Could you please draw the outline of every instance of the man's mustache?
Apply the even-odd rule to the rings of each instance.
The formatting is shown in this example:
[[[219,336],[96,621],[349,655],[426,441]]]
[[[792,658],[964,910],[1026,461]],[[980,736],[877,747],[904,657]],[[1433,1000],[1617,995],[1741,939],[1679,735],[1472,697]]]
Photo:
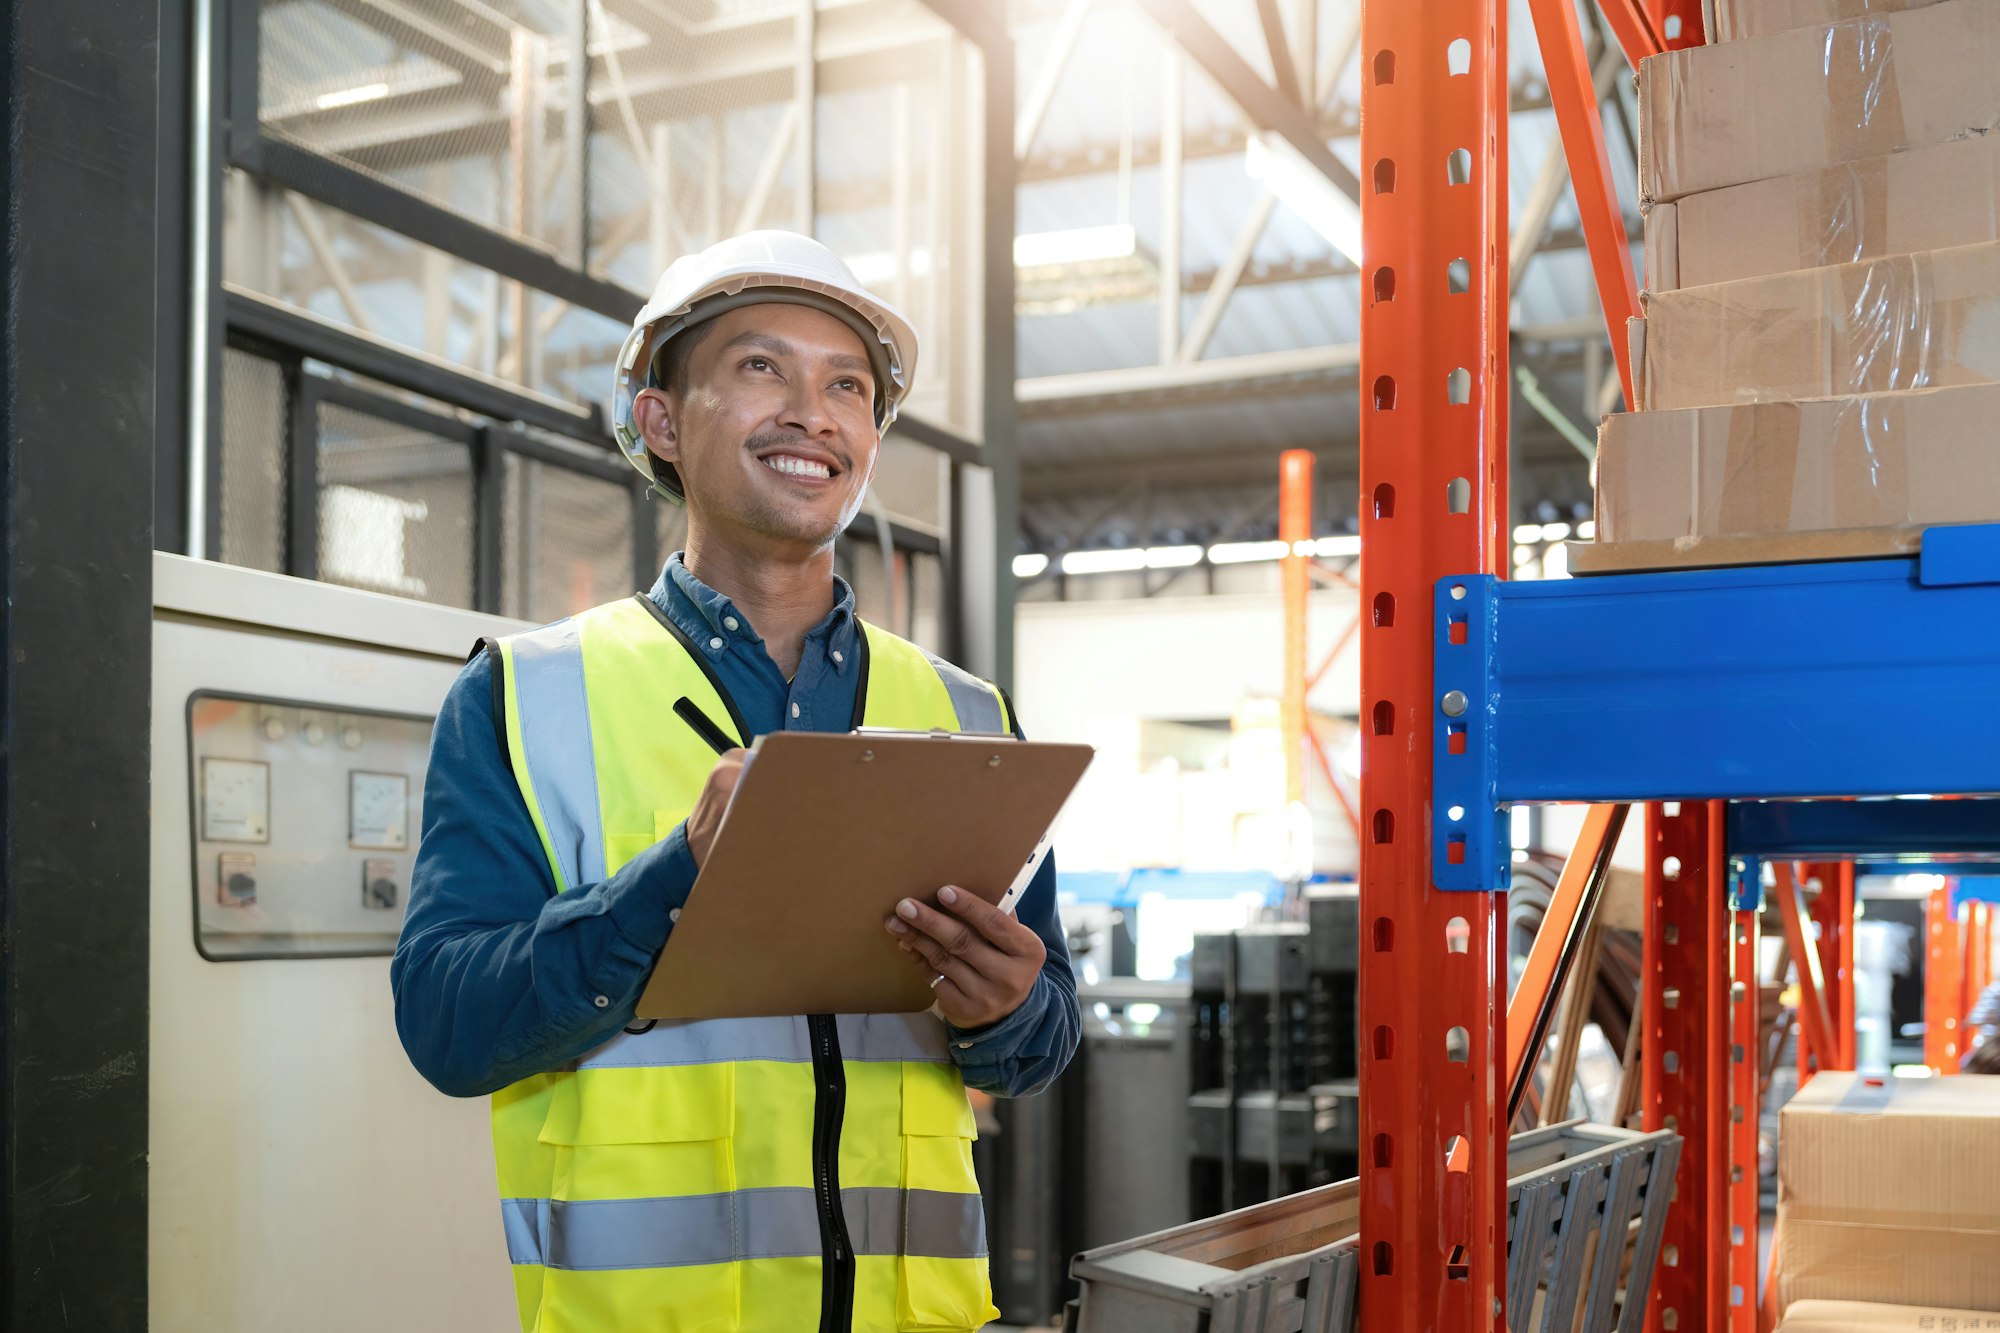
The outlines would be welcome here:
[[[853,471],[852,458],[844,451],[831,445],[815,444],[804,435],[796,433],[771,433],[751,436],[746,442],[745,450],[754,454],[790,446],[797,446],[815,452],[830,453],[835,459],[842,473]]]

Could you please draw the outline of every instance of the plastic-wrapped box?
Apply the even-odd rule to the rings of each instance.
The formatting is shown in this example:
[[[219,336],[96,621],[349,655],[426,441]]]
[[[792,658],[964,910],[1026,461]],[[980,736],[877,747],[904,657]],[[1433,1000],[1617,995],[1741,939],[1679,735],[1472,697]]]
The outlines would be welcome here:
[[[1791,29],[1827,25],[1854,17],[1875,16],[1928,6],[1940,0],[1702,0],[1707,39],[1712,43],[1759,37]]]
[[[1645,221],[1646,287],[1656,293],[1771,274],[2000,240],[2000,137],[1970,139],[1693,195],[1651,208]]]
[[[1601,423],[1597,459],[1596,541],[1570,544],[1570,569],[1578,573],[1857,558],[1915,553],[1926,526],[2000,520],[2000,450],[1994,447],[1995,424],[2000,422],[2000,385],[1847,398],[1615,415]]]
[[[1670,202],[1688,194],[1812,170],[1979,134],[2000,126],[2000,7],[1987,0],[1950,0],[1918,9],[1671,52],[1642,61],[1639,74],[1641,194],[1646,203]]]
[[[1864,1302],[1811,1300],[1795,1302],[1775,1333],[2000,1333],[2000,1313],[1982,1312]]]
[[[1850,395],[2000,382],[2000,241],[1646,295],[1643,318],[1631,321],[1638,408],[1647,411]]]

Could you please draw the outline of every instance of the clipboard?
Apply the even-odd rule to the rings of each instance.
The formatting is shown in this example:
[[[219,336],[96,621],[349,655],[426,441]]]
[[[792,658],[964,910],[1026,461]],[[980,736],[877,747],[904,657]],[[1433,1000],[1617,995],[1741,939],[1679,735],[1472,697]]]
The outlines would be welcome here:
[[[932,1007],[935,993],[883,925],[905,896],[935,905],[936,891],[949,884],[1010,908],[1046,853],[1050,828],[1093,757],[1088,745],[1030,742],[983,734],[862,731],[850,733],[779,732],[759,738],[709,855],[635,1009],[641,1019],[697,1019],[828,1013],[921,1012]]]

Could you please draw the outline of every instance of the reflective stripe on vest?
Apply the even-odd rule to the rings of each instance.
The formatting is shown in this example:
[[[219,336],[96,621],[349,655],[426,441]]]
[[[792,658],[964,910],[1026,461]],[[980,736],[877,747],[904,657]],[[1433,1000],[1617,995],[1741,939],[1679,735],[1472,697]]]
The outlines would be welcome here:
[[[674,1267],[776,1258],[819,1257],[821,1244],[816,1197],[811,1188],[774,1188],[677,1197],[588,1201],[502,1200],[510,1262],[571,1271]],[[841,1192],[842,1213],[856,1255],[981,1259],[987,1254],[982,1200],[977,1194],[857,1187]]]
[[[645,1032],[625,1032],[578,1061],[578,1069],[651,1067],[704,1064],[732,1060],[762,1060],[809,1064],[812,1058],[808,1028],[803,1016],[729,1019],[660,1021]],[[836,1024],[843,1060],[860,1061],[950,1063],[945,1029],[929,1014],[836,1015]]]
[[[761,1330],[812,1326],[824,1245],[813,1184],[816,1082],[806,1019],[781,1017],[667,1022],[619,1034],[568,1066],[504,1088],[493,1097],[493,1130],[504,1225],[523,1327],[536,1333],[596,1333],[628,1329]],[[588,891],[674,829],[693,807],[715,755],[667,710],[682,695],[724,726],[734,715],[699,657],[637,597],[499,643],[504,723],[516,778],[561,893]],[[992,1319],[983,1217],[971,1160],[973,1118],[942,1022],[930,1013],[835,1016],[848,1093],[835,1152],[842,1210],[855,1258],[854,1329],[975,1329]],[[997,690],[864,622],[863,725],[901,729],[1006,731],[1012,725]]]

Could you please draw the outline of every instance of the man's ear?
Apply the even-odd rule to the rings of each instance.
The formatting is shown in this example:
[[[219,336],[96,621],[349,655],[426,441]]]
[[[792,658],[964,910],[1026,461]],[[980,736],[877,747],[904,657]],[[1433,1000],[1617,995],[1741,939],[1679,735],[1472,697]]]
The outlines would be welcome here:
[[[679,463],[679,439],[674,408],[662,391],[656,388],[649,388],[640,392],[634,400],[633,418],[649,451],[668,463]]]

